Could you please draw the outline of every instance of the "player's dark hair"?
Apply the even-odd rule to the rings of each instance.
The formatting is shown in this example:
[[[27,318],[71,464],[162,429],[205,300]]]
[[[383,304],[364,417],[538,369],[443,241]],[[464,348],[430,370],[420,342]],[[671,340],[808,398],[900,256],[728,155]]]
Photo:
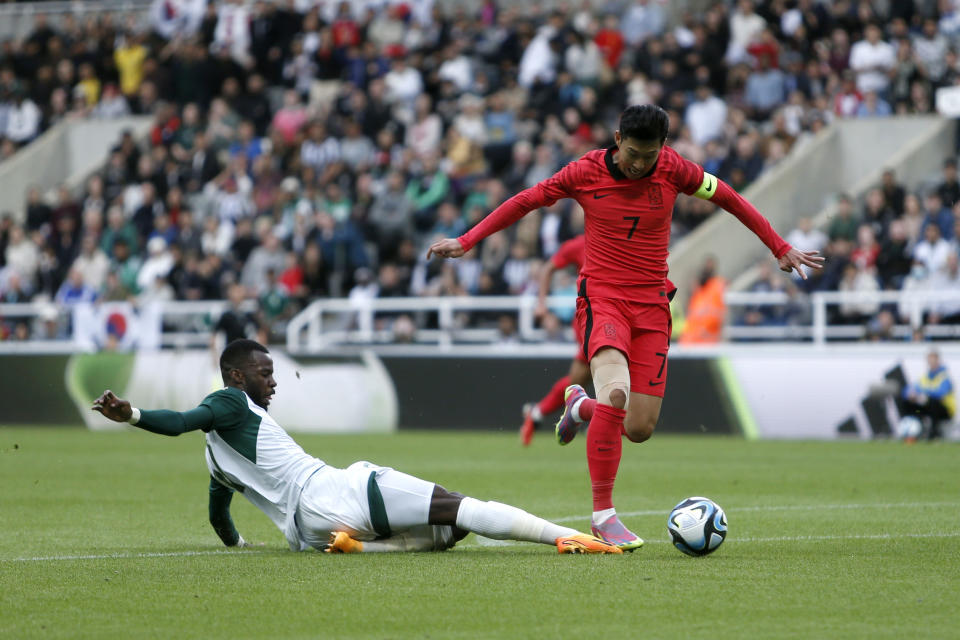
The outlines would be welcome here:
[[[656,141],[662,144],[666,141],[669,129],[669,115],[657,105],[649,104],[643,105],[633,105],[623,111],[620,118],[619,127],[621,138],[632,138],[639,141]]]
[[[230,370],[242,368],[248,362],[250,357],[253,352],[258,351],[264,353],[269,353],[268,349],[261,344],[253,340],[245,339],[237,339],[230,342],[223,351],[220,357],[219,364],[223,378],[226,380]]]

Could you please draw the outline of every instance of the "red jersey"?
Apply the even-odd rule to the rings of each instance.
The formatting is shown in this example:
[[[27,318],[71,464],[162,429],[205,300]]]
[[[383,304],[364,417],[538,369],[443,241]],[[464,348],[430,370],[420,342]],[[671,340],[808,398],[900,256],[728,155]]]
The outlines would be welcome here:
[[[580,235],[563,242],[551,258],[551,261],[555,269],[562,269],[570,265],[574,265],[577,269],[578,273],[582,267],[585,257],[585,235]]]
[[[566,166],[551,177],[507,200],[458,240],[467,251],[483,238],[512,224],[531,210],[551,205],[560,198],[574,198],[585,212],[585,260],[580,272],[582,294],[584,278],[589,282],[588,293],[593,296],[617,298],[644,303],[667,303],[669,294],[675,289],[667,278],[667,259],[673,208],[677,193],[694,194],[702,185],[704,174],[702,167],[685,159],[670,147],[664,146],[652,171],[641,179],[629,179],[619,170],[613,159],[615,148],[594,150]],[[755,209],[738,205],[735,215],[761,238],[778,258],[790,248]]]

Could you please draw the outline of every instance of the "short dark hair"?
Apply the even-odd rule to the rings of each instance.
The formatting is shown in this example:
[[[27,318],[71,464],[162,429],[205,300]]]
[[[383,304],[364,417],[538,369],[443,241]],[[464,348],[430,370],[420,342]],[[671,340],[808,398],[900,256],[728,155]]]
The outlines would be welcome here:
[[[226,347],[221,354],[219,362],[222,376],[226,379],[229,371],[233,369],[238,369],[246,365],[252,353],[256,351],[264,353],[269,353],[268,349],[261,344],[253,340],[245,339],[237,339],[230,342]]]
[[[662,144],[666,141],[669,129],[669,117],[665,111],[656,104],[632,105],[622,112],[619,125],[620,134],[622,138],[631,138],[641,141],[657,141]]]

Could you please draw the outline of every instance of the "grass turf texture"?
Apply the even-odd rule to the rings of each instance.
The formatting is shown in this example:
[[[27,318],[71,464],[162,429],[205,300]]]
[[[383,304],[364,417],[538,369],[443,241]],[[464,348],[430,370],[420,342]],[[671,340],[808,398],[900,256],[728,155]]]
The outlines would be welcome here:
[[[206,520],[206,478],[201,434],[167,438],[140,432],[94,433],[79,429],[0,429],[0,637],[409,638],[476,638],[673,637],[754,638],[956,637],[956,595],[960,580],[956,444],[904,446],[894,442],[749,442],[733,438],[659,436],[642,446],[626,446],[615,498],[624,521],[648,541],[642,550],[622,556],[561,556],[541,545],[488,546],[472,535],[449,553],[336,556],[289,552],[279,530],[240,496],[234,497],[233,517],[245,539],[266,542],[262,550],[224,550]],[[480,498],[497,499],[586,530],[591,507],[582,438],[562,449],[541,433],[530,449],[522,450],[513,434],[406,433],[392,436],[297,436],[307,451],[339,467],[361,458],[386,464]],[[688,558],[668,544],[665,523],[670,507],[690,495],[709,495],[726,509],[731,530],[725,543],[712,557]],[[119,557],[49,559],[54,556],[111,556]]]

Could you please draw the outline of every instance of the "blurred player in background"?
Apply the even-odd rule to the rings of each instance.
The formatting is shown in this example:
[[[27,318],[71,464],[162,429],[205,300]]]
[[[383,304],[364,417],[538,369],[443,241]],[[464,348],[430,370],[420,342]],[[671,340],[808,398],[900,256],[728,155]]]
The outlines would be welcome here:
[[[536,403],[531,403],[524,406],[524,420],[520,431],[522,444],[527,447],[531,442],[535,431],[544,417],[552,413],[563,406],[565,389],[572,384],[584,386],[590,381],[590,371],[588,362],[580,346],[570,366],[569,373],[555,381],[546,395]],[[554,254],[543,266],[539,275],[539,289],[537,307],[534,315],[542,319],[549,311],[546,305],[546,299],[550,291],[552,275],[556,271],[572,265],[579,272],[584,260],[585,250],[585,239],[582,234],[563,243]]]
[[[198,407],[184,413],[166,410],[142,411],[106,390],[91,407],[113,421],[129,423],[153,433],[173,436],[199,429],[206,433],[206,461],[210,472],[209,517],[211,525],[226,546],[248,546],[235,527],[230,514],[231,497],[236,490],[267,515],[284,534],[291,549],[298,551],[312,548],[341,553],[362,552],[446,550],[471,531],[495,539],[510,539],[555,545],[559,553],[622,553],[620,549],[596,538],[547,521],[511,506],[496,502],[485,502],[445,490],[440,486],[388,468],[358,461],[345,469],[337,469],[306,453],[266,411],[276,387],[272,359],[264,345],[242,338],[229,344],[220,355],[220,368],[225,387],[207,396]]]
[[[574,198],[585,211],[586,252],[579,278],[576,323],[584,354],[589,361],[597,399],[590,399],[579,384],[566,389],[564,413],[555,430],[561,443],[572,441],[582,423],[590,422],[586,446],[593,496],[592,530],[595,535],[628,551],[642,546],[643,541],[620,522],[613,505],[612,492],[622,452],[621,433],[634,442],[649,440],[658,420],[665,386],[671,320],[669,303],[677,290],[667,277],[667,260],[672,212],[678,192],[711,201],[733,214],[764,242],[785,272],[797,271],[806,278],[800,267],[821,268],[823,257],[792,248],[776,232],[766,219],[731,187],[665,145],[670,123],[666,112],[654,105],[629,106],[622,114],[613,147],[591,151],[542,182],[510,198],[464,235],[433,242],[426,255],[458,258],[484,238],[516,222],[527,213],[563,198]]]

